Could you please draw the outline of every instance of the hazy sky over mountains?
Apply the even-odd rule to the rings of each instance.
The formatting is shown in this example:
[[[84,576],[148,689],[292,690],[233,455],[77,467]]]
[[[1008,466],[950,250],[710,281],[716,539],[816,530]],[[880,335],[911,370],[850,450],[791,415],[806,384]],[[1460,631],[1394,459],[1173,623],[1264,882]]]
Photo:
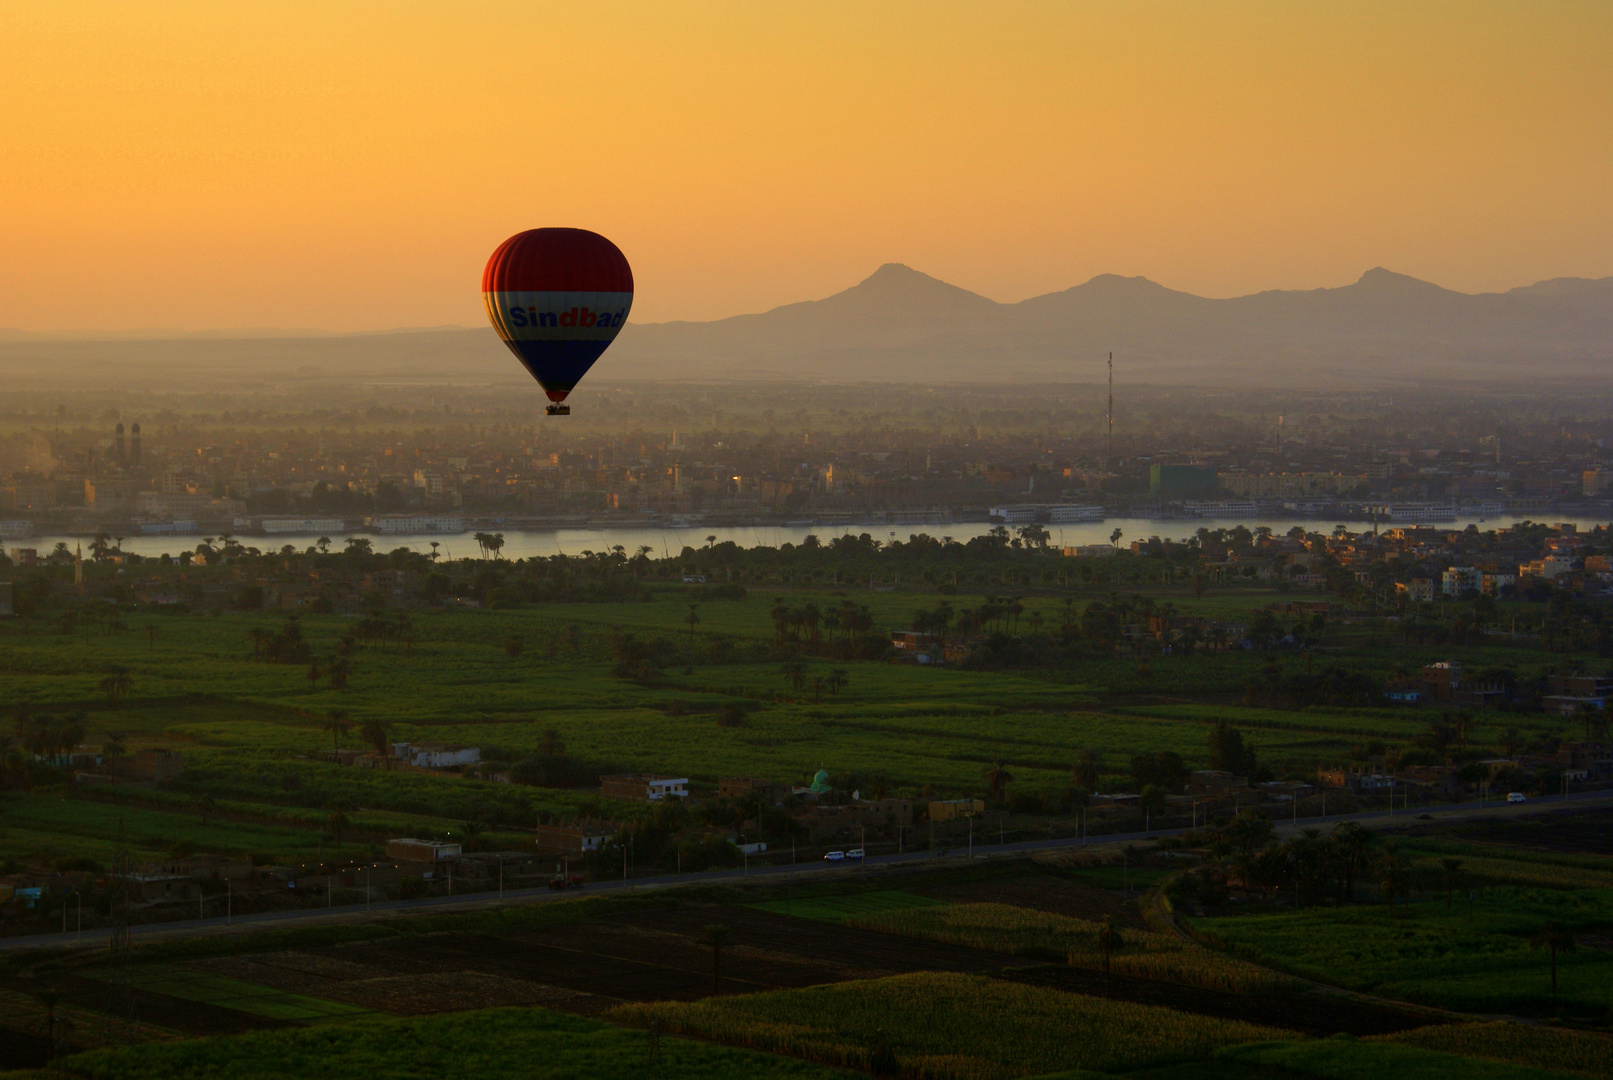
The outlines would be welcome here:
[[[37,331],[274,326],[343,331],[482,322],[478,275],[491,248],[515,230],[552,223],[590,227],[613,238],[634,262],[638,321],[717,318],[835,292],[884,262],[900,261],[998,301],[1015,302],[1106,273],[1146,277],[1203,297],[1346,285],[1377,264],[1465,292],[1498,291],[1552,277],[1613,275],[1613,6],[1605,3],[1091,3],[553,4],[531,3],[92,3],[0,6],[0,325]]]

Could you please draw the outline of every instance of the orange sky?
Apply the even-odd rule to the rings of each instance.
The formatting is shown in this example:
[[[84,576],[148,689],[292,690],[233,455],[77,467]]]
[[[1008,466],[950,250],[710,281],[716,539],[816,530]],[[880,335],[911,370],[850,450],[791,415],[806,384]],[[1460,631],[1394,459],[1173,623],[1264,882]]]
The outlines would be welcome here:
[[[895,260],[1001,300],[1016,300],[1114,271],[1209,295],[1346,283],[1376,264],[1472,292],[1562,275],[1613,276],[1613,3],[1235,3],[800,2],[672,3],[93,3],[0,6],[0,327],[61,331],[137,328],[308,327],[339,330],[482,322],[478,277],[488,252],[511,232],[548,223],[596,228],[624,248],[637,274],[636,321],[717,317],[828,294]]]

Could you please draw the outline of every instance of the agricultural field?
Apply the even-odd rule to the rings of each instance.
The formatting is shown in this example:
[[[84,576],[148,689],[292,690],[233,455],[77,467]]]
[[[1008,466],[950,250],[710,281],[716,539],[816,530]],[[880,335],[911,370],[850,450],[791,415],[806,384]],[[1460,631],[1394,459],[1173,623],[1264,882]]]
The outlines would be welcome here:
[[[1005,904],[977,903],[862,914],[847,917],[849,925],[1009,954],[1067,962],[1076,966],[1237,994],[1258,994],[1296,988],[1295,981],[1269,970],[1157,932],[1114,928],[1109,950],[1104,949],[1104,925]]]
[[[1310,979],[1436,1007],[1489,1014],[1605,1016],[1613,1005],[1613,953],[1591,947],[1556,954],[1558,991],[1551,994],[1551,950],[1531,947],[1531,939],[1543,925],[1556,922],[1577,933],[1603,931],[1613,917],[1613,892],[1605,889],[1555,889],[1497,886],[1474,890],[1471,902],[1465,895],[1447,910],[1444,896],[1401,905],[1370,904],[1290,910],[1268,910],[1252,915],[1191,919],[1193,931],[1242,955]]]
[[[318,1076],[426,1077],[466,1074],[490,1078],[525,1078],[533,1075],[534,1063],[543,1063],[543,1075],[561,1080],[608,1080],[652,1070],[655,1076],[693,1080],[749,1080],[753,1078],[828,1080],[848,1074],[802,1061],[685,1039],[656,1037],[593,1020],[545,1010],[505,1008],[421,1018],[376,1020],[88,1052],[62,1060],[57,1066],[66,1074],[101,1080],[182,1080],[227,1076],[249,1080]]]
[[[1389,1037],[1394,1042],[1442,1052],[1557,1070],[1585,1077],[1604,1078],[1613,1074],[1613,1036],[1603,1033],[1544,1027],[1501,1021],[1485,1023],[1429,1026],[1398,1033]]]
[[[1228,1044],[1281,1037],[1276,1029],[961,974],[919,974],[739,997],[710,998],[700,1002],[629,1005],[613,1010],[609,1018],[638,1027],[657,1020],[665,1030],[799,1057],[839,1067],[866,1068],[880,1049],[893,1056],[899,1067],[940,1080],[993,1080],[1068,1069],[1115,1070],[1195,1059]]]
[[[408,636],[358,643],[344,688],[308,676],[307,666],[262,660],[262,635],[278,633],[287,619],[271,613],[131,614],[132,622],[84,619],[69,633],[45,622],[1,627],[0,701],[58,715],[79,714],[88,747],[115,742],[132,752],[161,746],[184,752],[188,775],[174,791],[103,790],[99,801],[125,810],[124,842],[142,859],[182,845],[293,861],[367,851],[387,835],[451,833],[473,820],[492,839],[543,818],[629,813],[600,803],[587,788],[541,789],[449,776],[343,768],[319,760],[333,746],[359,747],[358,725],[379,720],[392,741],[471,743],[502,768],[538,752],[556,732],[582,771],[644,770],[690,776],[699,791],[726,774],[760,775],[804,785],[820,767],[900,794],[979,794],[986,770],[999,760],[1013,779],[1010,792],[1056,807],[1071,787],[1071,765],[1084,750],[1104,751],[1099,789],[1124,788],[1131,754],[1176,752],[1191,766],[1205,764],[1207,731],[1217,719],[1237,724],[1265,763],[1304,770],[1317,760],[1343,760],[1364,741],[1403,746],[1437,714],[1427,709],[1261,708],[1236,703],[1246,681],[1269,674],[1268,658],[1238,650],[1156,658],[1145,677],[1135,661],[1094,657],[1051,671],[943,669],[805,657],[799,686],[782,676],[773,648],[772,596],[691,601],[672,588],[643,603],[539,604],[520,610],[419,610],[407,614]],[[104,813],[69,798],[64,811],[24,810],[17,804],[1,817],[0,859],[53,866],[76,858],[105,863],[119,844],[117,824]],[[615,639],[622,633],[665,641],[669,659],[651,679],[618,678]],[[902,626],[933,594],[857,592],[881,631]],[[343,616],[305,614],[297,622],[318,663],[326,663],[356,622]],[[1473,742],[1493,742],[1507,726],[1528,734],[1562,727],[1544,715],[1485,715],[1468,734]],[[1377,670],[1423,658],[1417,648],[1386,648],[1346,634],[1354,661]],[[1179,609],[1219,615],[1264,604],[1268,593],[1179,598]],[[1026,613],[1054,626],[1066,616],[1061,599],[1026,599]],[[353,828],[339,849],[323,823],[333,809],[344,808]],[[1490,645],[1479,651],[1490,659],[1528,663],[1529,651]],[[183,820],[203,794],[216,804],[208,824]],[[128,687],[110,698],[101,684],[112,669],[127,673]],[[834,598],[785,589],[787,605]],[[352,727],[345,735],[325,730],[333,709]],[[949,596],[957,608],[980,605],[984,596]],[[1298,657],[1277,657],[1281,670],[1299,671]],[[820,682],[838,670],[846,684]],[[690,633],[690,603],[701,619]],[[739,720],[718,724],[725,708]]]

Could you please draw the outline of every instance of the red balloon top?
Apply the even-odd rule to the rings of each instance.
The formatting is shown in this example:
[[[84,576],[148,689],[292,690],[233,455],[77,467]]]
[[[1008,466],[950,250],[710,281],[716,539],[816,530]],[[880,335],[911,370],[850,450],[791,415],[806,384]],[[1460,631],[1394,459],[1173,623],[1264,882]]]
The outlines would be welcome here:
[[[633,292],[632,272],[624,255],[610,240],[592,231],[570,228],[543,228],[521,232],[509,238],[495,250],[484,268],[482,292]]]

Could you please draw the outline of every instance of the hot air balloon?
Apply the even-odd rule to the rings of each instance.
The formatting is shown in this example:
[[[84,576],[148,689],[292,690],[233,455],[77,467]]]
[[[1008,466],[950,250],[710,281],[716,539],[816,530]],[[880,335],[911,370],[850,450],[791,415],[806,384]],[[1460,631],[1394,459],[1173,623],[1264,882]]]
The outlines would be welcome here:
[[[608,239],[591,231],[571,228],[543,228],[520,232],[500,244],[484,268],[482,290],[489,319],[502,340],[545,391],[552,403],[547,408],[548,415],[569,415],[569,406],[561,404],[624,326],[633,298],[633,275],[624,254]]]

